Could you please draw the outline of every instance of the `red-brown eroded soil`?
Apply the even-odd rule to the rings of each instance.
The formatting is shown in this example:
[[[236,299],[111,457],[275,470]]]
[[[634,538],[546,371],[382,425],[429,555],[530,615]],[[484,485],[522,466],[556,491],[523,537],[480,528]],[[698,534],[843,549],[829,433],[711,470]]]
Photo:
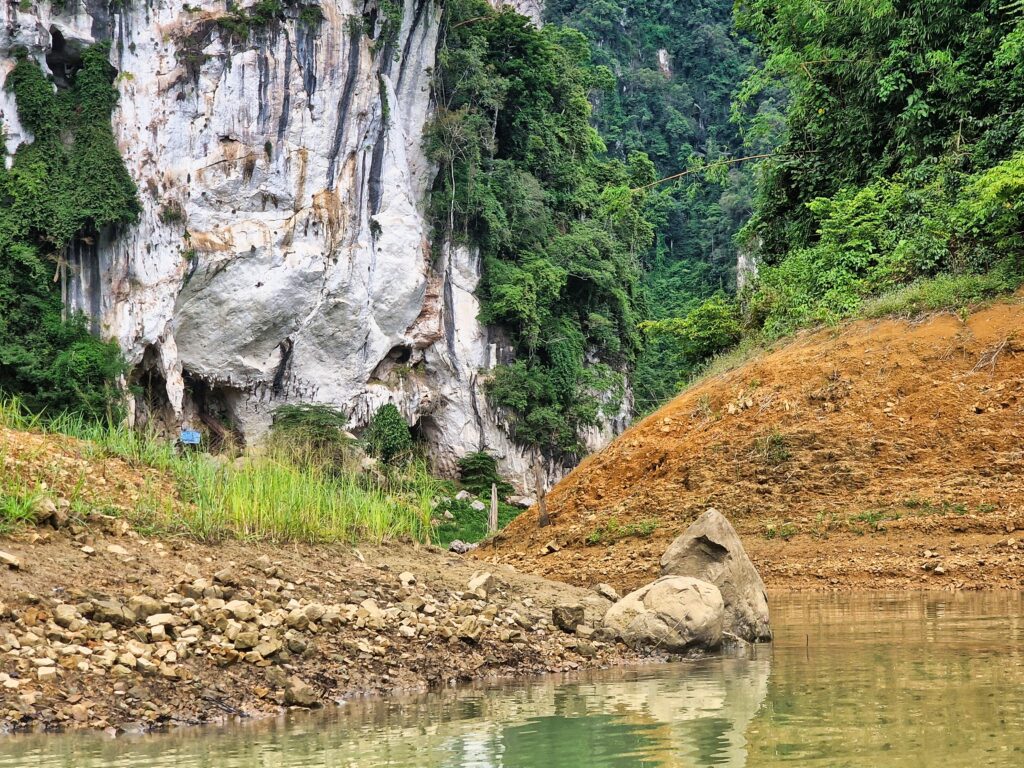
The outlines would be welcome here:
[[[524,514],[477,557],[511,564],[525,571],[582,585],[605,581],[620,589],[632,589],[656,576],[658,559],[673,538],[707,507],[715,506],[734,523],[770,589],[1021,588],[1024,584],[1024,537],[1013,532],[1024,527],[1024,305],[1020,298],[975,312],[965,322],[953,314],[937,314],[919,321],[863,321],[800,335],[790,343],[725,374],[701,382],[634,426],[605,450],[588,458],[548,495],[551,527],[538,529],[535,509]],[[560,549],[548,552],[552,540]]]

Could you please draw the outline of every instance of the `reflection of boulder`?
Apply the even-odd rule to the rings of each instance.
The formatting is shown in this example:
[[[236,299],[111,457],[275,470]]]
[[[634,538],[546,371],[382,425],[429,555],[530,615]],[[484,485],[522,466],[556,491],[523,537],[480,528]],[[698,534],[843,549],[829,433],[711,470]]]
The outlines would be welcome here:
[[[670,545],[661,560],[661,576],[685,576],[712,583],[720,590],[725,606],[724,630],[750,642],[772,640],[765,585],[746,553],[735,530],[725,517],[715,509],[709,509]]]
[[[724,609],[722,595],[714,585],[688,577],[667,576],[629,594],[610,608],[604,619],[605,626],[628,644],[636,646],[653,646],[672,652],[682,652],[692,649],[713,649],[721,644]]]
[[[591,768],[595,766],[656,765],[665,768],[690,768],[709,765],[746,766],[747,760],[746,732],[766,696],[771,661],[767,655],[752,659],[718,657],[667,665],[605,671],[566,680],[555,677],[493,686],[470,686],[389,700],[351,701],[344,706],[282,719],[252,720],[200,733],[187,729],[112,740],[95,733],[74,735],[75,765],[215,765],[219,768],[247,768],[254,765],[300,766],[404,765],[431,768],[446,766],[501,766],[505,768]],[[69,740],[52,734],[28,734],[6,739],[0,766],[68,765]]]

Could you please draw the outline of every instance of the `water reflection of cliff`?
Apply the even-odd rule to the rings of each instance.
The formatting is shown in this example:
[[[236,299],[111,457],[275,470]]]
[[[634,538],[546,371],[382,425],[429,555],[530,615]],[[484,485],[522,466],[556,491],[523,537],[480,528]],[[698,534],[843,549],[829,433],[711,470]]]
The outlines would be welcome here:
[[[985,595],[793,596],[774,602],[775,646],[757,648],[757,658],[717,658],[562,680],[551,678],[498,687],[457,689],[403,700],[346,705],[340,712],[307,715],[225,729],[186,729],[176,734],[111,739],[84,735],[0,737],[0,768],[378,768],[614,768],[640,766],[701,768],[708,765],[819,768],[921,768],[925,766],[1021,766],[1024,753],[1024,592]]]

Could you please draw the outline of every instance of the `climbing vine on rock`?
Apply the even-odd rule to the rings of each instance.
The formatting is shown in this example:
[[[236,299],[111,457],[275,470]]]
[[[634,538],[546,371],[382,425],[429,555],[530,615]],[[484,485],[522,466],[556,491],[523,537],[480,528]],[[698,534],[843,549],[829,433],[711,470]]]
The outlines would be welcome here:
[[[109,121],[118,95],[112,84],[115,72],[108,62],[109,45],[102,42],[84,50],[80,67],[70,87],[58,91],[33,59],[22,53],[3,86],[15,96],[19,122],[35,139],[18,147],[9,170],[0,163],[0,391],[17,395],[33,410],[74,410],[93,417],[109,415],[116,398],[115,384],[124,367],[118,347],[91,336],[81,315],[65,317],[60,285],[67,276],[66,250],[73,240],[93,241],[105,229],[134,223],[139,212],[136,188],[122,162]]]
[[[582,429],[598,424],[604,414],[586,371],[595,367],[619,376],[631,366],[638,347],[638,285],[641,258],[654,238],[641,195],[630,190],[654,178],[653,164],[639,152],[624,162],[607,157],[605,146],[590,123],[590,95],[611,86],[615,79],[607,69],[592,66],[589,47],[582,34],[552,24],[539,29],[511,10],[494,11],[485,0],[455,0],[448,4],[433,91],[439,109],[425,137],[428,154],[439,166],[431,207],[439,247],[462,244],[479,249],[484,271],[478,291],[482,321],[506,328],[514,344],[517,361],[497,368],[488,393],[493,403],[511,414],[517,440],[552,452],[579,453]]]

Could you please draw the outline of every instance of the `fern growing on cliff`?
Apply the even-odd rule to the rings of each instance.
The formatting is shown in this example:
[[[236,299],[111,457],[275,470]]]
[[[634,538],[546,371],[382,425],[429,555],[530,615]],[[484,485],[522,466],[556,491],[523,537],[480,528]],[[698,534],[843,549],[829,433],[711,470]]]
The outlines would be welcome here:
[[[14,94],[21,124],[34,135],[34,141],[18,147],[9,170],[0,163],[0,390],[19,395],[32,410],[73,410],[93,416],[110,415],[117,380],[125,368],[117,346],[92,337],[82,316],[65,316],[61,292],[68,279],[67,248],[75,240],[87,248],[103,230],[135,222],[139,209],[136,190],[119,154],[109,120],[118,96],[112,85],[114,71],[108,62],[109,44],[101,43],[84,50],[82,64],[70,88],[58,91],[29,56],[21,54],[3,86]]]

